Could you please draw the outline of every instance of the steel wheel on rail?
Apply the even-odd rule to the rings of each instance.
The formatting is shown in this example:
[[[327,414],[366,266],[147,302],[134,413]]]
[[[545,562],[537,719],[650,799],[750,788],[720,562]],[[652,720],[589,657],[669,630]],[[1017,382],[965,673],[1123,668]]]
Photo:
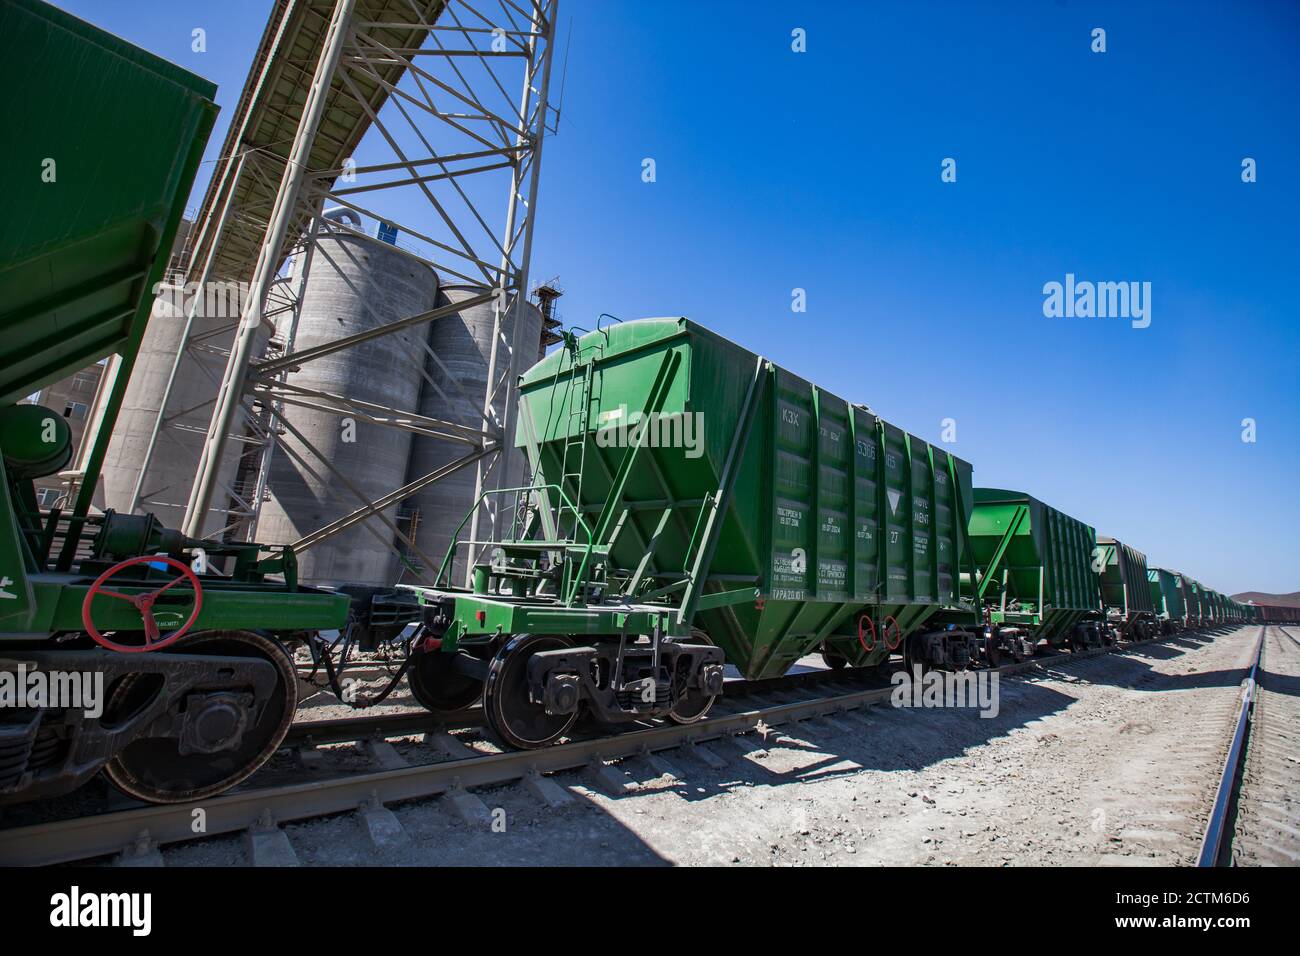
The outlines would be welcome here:
[[[297,703],[297,680],[292,660],[277,641],[252,632],[232,630],[189,633],[165,653],[259,658],[272,664],[279,674],[270,699],[248,705],[226,691],[207,695],[197,686],[186,701],[187,708],[202,706],[192,732],[211,749],[183,753],[177,737],[136,738],[119,751],[104,767],[105,776],[122,792],[146,802],[167,804],[187,802],[213,796],[245,780],[269,760],[286,736],[294,717]],[[103,721],[123,720],[147,705],[161,687],[160,679],[139,673],[117,683],[106,702]],[[222,742],[237,734],[238,742],[228,749],[220,749]],[[245,723],[256,714],[256,723]]]
[[[470,708],[482,696],[484,683],[474,677],[457,672],[453,666],[454,655],[436,650],[414,652],[407,675],[412,696],[424,708],[438,714],[450,714]]]
[[[696,687],[690,690],[679,699],[670,710],[668,716],[676,724],[691,724],[704,718],[717,699],[718,694],[708,694]],[[691,628],[691,642],[713,646],[713,642],[705,632],[698,628]]]
[[[531,702],[528,688],[527,665],[533,655],[541,651],[573,647],[571,640],[557,635],[520,634],[510,638],[491,660],[483,687],[483,710],[489,729],[501,742],[514,749],[538,749],[554,743],[571,728],[578,718],[581,707],[571,714],[549,715],[542,704]]]

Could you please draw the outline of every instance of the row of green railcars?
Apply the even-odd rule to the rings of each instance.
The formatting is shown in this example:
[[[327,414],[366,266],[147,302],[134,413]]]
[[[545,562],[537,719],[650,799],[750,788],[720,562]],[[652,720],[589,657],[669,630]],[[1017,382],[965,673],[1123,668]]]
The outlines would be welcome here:
[[[563,736],[583,712],[612,723],[662,716],[688,723],[702,718],[722,689],[727,665],[749,680],[776,677],[817,651],[831,667],[879,665],[898,651],[906,664],[954,668],[1030,653],[1039,642],[1077,646],[1141,632],[1157,615],[1143,555],[1024,493],[973,488],[971,464],[682,317],[613,324],[565,341],[522,376],[514,441],[529,457],[531,485],[493,490],[512,519],[488,541],[454,540],[433,587],[404,587],[404,611],[421,623],[408,664],[411,692],[426,708],[449,713],[481,701],[487,724],[507,746],[538,748]],[[146,515],[90,514],[89,502],[162,272],[215,115],[213,85],[35,0],[0,3],[1,74],[12,100],[0,258],[0,595],[0,648],[6,664],[100,673],[111,688],[101,720],[50,709],[0,727],[0,802],[48,795],[74,786],[101,769],[125,792],[153,802],[180,802],[216,794],[250,776],[282,743],[296,709],[296,678],[286,646],[347,624],[349,598],[298,586],[292,549],[190,540]],[[38,389],[110,354],[116,358],[78,498],[69,515],[37,506],[32,480],[65,468],[72,451],[66,422],[51,410],[17,402]],[[1161,617],[1205,624],[1232,621],[1244,611],[1220,595],[1155,569]]]
[[[451,710],[481,698],[491,727],[512,746],[540,746],[563,735],[584,708],[609,722],[665,715],[684,722],[701,717],[720,690],[724,664],[750,680],[776,677],[818,650],[830,666],[873,666],[899,651],[905,664],[952,667],[1028,655],[1041,643],[1078,647],[1146,637],[1193,622],[1227,620],[1226,609],[1208,596],[1194,614],[1184,606],[1179,575],[1148,568],[1143,554],[1023,492],[972,488],[971,465],[685,318],[662,318],[614,324],[566,341],[521,377],[516,444],[526,451],[535,478],[531,488],[501,490],[516,499],[515,521],[504,542],[454,541],[434,587],[410,586],[434,638],[422,644],[411,667],[415,695],[433,710]],[[468,563],[473,585],[456,587],[448,571]]]
[[[1246,606],[1217,591],[1209,591],[1210,599],[1212,620],[1215,625],[1231,625],[1245,622],[1253,618]]]
[[[1162,621],[1171,621],[1185,628],[1209,627],[1256,622],[1260,619],[1254,606],[1242,604],[1208,587],[1184,574],[1158,569],[1160,577],[1158,583],[1155,577],[1150,577],[1153,602]]]

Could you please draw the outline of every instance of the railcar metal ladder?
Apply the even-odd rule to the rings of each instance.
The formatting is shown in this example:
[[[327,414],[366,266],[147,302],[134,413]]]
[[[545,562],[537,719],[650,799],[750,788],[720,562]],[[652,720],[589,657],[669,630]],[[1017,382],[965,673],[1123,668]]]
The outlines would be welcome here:
[[[590,346],[593,354],[583,366],[577,336],[571,332],[565,332],[565,347],[572,360],[574,373],[569,394],[570,402],[560,463],[560,487],[565,490],[572,481],[572,495],[562,497],[557,507],[556,531],[559,538],[576,542],[582,504],[582,482],[585,466],[588,427],[590,422],[595,359],[603,350],[599,345]],[[566,513],[571,521],[566,529]],[[576,373],[581,366],[581,379]]]

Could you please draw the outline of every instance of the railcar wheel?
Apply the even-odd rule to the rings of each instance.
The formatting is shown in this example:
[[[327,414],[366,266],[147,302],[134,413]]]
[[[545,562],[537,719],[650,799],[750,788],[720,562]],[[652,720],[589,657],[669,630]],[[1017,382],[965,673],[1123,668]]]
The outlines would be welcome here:
[[[189,634],[165,652],[176,654],[196,654],[259,658],[274,664],[279,677],[270,699],[265,702],[257,723],[243,728],[238,742],[232,749],[181,753],[178,738],[139,738],[129,743],[104,766],[104,774],[120,791],[143,801],[162,804],[181,803],[211,797],[247,779],[269,759],[284,739],[293,720],[297,703],[297,677],[290,657],[275,640],[247,631],[208,631]],[[127,677],[115,686],[105,707],[104,721],[123,718],[148,701],[160,684],[146,674]],[[241,705],[228,699],[209,699],[207,712],[196,731],[217,744],[223,734],[233,733],[241,717]]]
[[[718,695],[714,694],[710,695],[697,688],[690,690],[680,698],[670,710],[668,716],[676,724],[690,724],[702,719],[712,707]],[[691,642],[713,645],[712,640],[700,629],[692,627]]]
[[[577,720],[579,713],[551,715],[547,713],[543,705],[530,701],[527,678],[527,665],[532,656],[541,651],[572,647],[572,642],[561,636],[521,634],[513,637],[500,649],[489,664],[488,675],[483,687],[483,710],[489,728],[501,742],[515,749],[536,749],[552,744],[567,732]]]
[[[435,650],[417,652],[413,655],[407,675],[412,696],[422,706],[433,713],[450,714],[470,708],[482,696],[484,684],[473,677],[459,673],[453,667],[453,654]]]

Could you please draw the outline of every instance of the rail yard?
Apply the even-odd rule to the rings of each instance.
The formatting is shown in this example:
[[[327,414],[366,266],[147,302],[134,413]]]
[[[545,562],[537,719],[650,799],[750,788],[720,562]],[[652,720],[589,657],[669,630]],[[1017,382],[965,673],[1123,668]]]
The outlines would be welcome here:
[[[0,862],[105,886],[150,872],[233,867],[740,866],[1259,868],[1300,864],[1300,607],[1192,576],[1205,551],[1169,562],[1170,547],[1090,518],[1132,492],[1124,467],[1093,451],[1059,464],[1063,476],[1106,459],[1086,497],[1054,491],[1014,441],[994,460],[918,434],[906,407],[875,411],[870,376],[856,393],[823,387],[703,316],[559,318],[560,283],[529,278],[543,143],[558,130],[557,0],[273,0],[241,92],[217,84],[42,0],[0,0],[0,77],[26,94],[13,102],[17,166],[49,172],[40,189],[6,182],[0,276]],[[1225,536],[1207,500],[1161,502]]]
[[[1268,852],[1271,861],[1291,863],[1300,847],[1274,834],[1263,850],[1254,827],[1289,818],[1294,801],[1259,764],[1287,760],[1285,714],[1276,714],[1245,784],[1235,784],[1237,762],[1228,758],[1241,708],[1240,685],[1227,678],[1249,674],[1261,650],[1259,627],[1196,632],[999,667],[1007,681],[994,719],[944,710],[906,712],[890,707],[891,686],[881,678],[811,667],[783,680],[736,686],[719,709],[695,725],[632,729],[613,736],[582,734],[539,755],[501,750],[472,713],[457,721],[435,724],[413,709],[383,717],[304,721],[294,727],[284,753],[238,792],[206,803],[209,827],[196,838],[187,808],[129,806],[102,792],[65,807],[47,806],[12,815],[0,841],[7,856],[26,863],[69,862],[89,854],[117,864],[334,865],[367,861],[440,865],[487,859],[504,864],[526,863],[553,843],[570,864],[613,843],[615,863],[1088,864],[1156,865],[1196,863],[1219,799],[1240,799],[1259,818],[1217,849],[1223,855]],[[1293,650],[1288,629],[1268,628],[1268,646]],[[994,810],[1015,794],[1025,807],[1012,821]],[[717,817],[718,832],[703,844],[697,838],[700,825]],[[1276,679],[1256,678],[1264,695]],[[823,787],[844,792],[833,799],[818,793]],[[1078,724],[1107,732],[1077,734]],[[1224,766],[1233,771],[1220,789]]]

